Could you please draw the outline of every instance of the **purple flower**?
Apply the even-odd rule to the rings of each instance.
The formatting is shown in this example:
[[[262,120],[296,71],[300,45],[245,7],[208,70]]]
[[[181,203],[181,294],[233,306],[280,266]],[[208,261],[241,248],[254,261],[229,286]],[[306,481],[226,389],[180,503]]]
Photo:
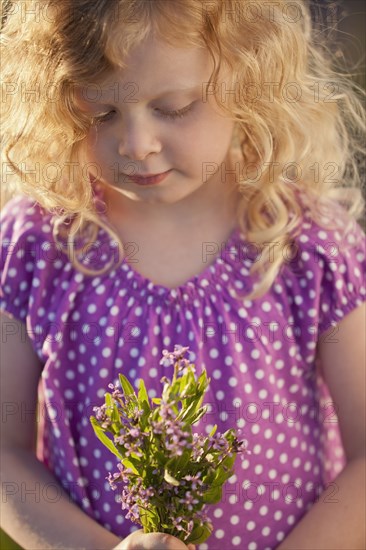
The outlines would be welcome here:
[[[102,422],[106,420],[107,419],[106,410],[106,405],[104,404],[100,407],[93,407],[93,411],[95,414],[97,420]]]
[[[182,525],[183,517],[179,516],[176,518],[172,518],[172,523],[176,529],[180,531],[184,530],[185,532],[185,528]]]
[[[184,476],[184,478],[183,479],[191,482],[191,486],[192,490],[196,490],[198,486],[199,487],[203,485],[203,483],[201,479],[199,479],[201,475],[201,472],[198,472],[195,476],[189,475]]]
[[[194,505],[199,503],[199,501],[194,494],[191,493],[191,491],[187,491],[184,497],[180,499],[179,498],[179,502],[185,506],[189,511],[192,511]]]
[[[184,347],[180,345],[175,345],[173,353],[168,351],[164,349],[162,353],[163,357],[160,361],[160,364],[166,367],[168,367],[177,363],[179,364],[179,367],[183,368],[189,365],[189,360],[184,358],[185,353],[189,350],[189,347]]]

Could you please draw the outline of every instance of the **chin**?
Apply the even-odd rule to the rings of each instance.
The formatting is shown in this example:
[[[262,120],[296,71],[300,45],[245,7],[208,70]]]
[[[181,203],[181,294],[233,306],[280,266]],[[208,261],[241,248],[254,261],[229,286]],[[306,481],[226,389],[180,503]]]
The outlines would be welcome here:
[[[116,189],[130,200],[137,202],[142,202],[150,204],[173,204],[183,200],[195,191],[180,190],[176,188],[175,189],[169,188],[148,187],[136,190]]]

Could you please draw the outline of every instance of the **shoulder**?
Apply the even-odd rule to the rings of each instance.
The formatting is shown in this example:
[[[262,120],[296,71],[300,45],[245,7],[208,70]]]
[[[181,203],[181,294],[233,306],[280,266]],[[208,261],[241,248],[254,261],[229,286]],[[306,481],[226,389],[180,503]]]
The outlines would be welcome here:
[[[5,277],[10,278],[18,278],[37,269],[37,264],[41,265],[46,261],[55,257],[50,251],[58,247],[53,237],[52,215],[28,197],[18,196],[10,200],[1,211],[1,263],[3,274],[2,283]]]
[[[324,211],[324,215],[315,219],[308,210],[304,211],[303,219],[292,242],[286,269],[287,275],[290,271],[293,285],[297,287],[297,293],[307,300],[312,302],[312,312],[319,311],[319,328],[321,333],[336,323],[364,301],[366,293],[364,275],[366,268],[366,239],[363,229],[339,206],[333,204]]]
[[[357,243],[362,245],[365,240],[365,233],[352,216],[339,204],[333,200],[329,200],[325,203],[317,206],[316,214],[312,213],[310,205],[303,204],[303,216],[299,234],[308,238],[302,239],[302,243],[306,241],[326,244],[329,242],[337,242],[337,247],[345,250]]]
[[[366,248],[366,236],[359,224],[347,214],[345,210],[335,205],[333,211],[327,210],[322,217],[315,219],[310,215],[309,211],[305,210],[303,218],[294,240],[294,254],[304,265],[305,263],[322,276],[328,268],[333,272],[345,275],[352,265],[356,268],[364,265]],[[363,277],[359,277],[361,283]]]
[[[56,256],[57,246],[53,239],[52,224],[52,215],[43,210],[40,206],[26,196],[18,196],[8,201],[1,212],[1,243],[2,241],[0,264],[1,268],[0,307],[15,317],[24,322],[31,306],[36,300],[37,291],[47,283],[46,279],[51,280],[55,269],[64,265],[64,254],[58,251]]]
[[[28,197],[24,196],[16,196],[6,203],[0,214],[1,226],[1,232],[3,240],[8,244],[10,239],[13,244],[20,242],[32,235],[33,239],[38,238],[45,237],[51,233],[51,215],[46,213],[38,204]]]

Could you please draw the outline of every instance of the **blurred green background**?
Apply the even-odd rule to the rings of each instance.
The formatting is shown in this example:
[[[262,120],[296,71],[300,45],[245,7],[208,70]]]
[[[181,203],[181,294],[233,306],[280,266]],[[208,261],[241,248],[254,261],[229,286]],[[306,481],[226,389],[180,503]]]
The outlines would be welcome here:
[[[0,530],[0,549],[3,550],[21,550],[21,547],[18,545],[9,537],[7,535],[4,531]]]

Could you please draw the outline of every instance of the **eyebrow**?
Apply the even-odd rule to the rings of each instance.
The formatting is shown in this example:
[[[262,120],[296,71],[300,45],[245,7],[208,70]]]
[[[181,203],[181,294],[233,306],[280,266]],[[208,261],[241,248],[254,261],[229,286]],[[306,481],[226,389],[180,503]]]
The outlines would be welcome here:
[[[169,95],[175,93],[183,92],[187,92],[199,90],[202,88],[202,83],[196,85],[195,86],[178,88],[173,90],[164,90],[156,95],[159,97],[166,95]]]
[[[136,82],[127,82],[121,87],[117,82],[109,84],[107,88],[100,87],[101,94],[98,100],[89,98],[84,96],[83,99],[88,102],[97,103],[113,102],[118,101],[118,98],[124,98],[128,95],[133,100],[133,95],[139,91]],[[150,101],[162,98],[171,95],[179,93],[189,93],[201,90],[204,83],[199,83],[199,84],[192,86],[173,89],[163,89],[157,93],[155,93],[153,97],[144,98],[145,101]]]

